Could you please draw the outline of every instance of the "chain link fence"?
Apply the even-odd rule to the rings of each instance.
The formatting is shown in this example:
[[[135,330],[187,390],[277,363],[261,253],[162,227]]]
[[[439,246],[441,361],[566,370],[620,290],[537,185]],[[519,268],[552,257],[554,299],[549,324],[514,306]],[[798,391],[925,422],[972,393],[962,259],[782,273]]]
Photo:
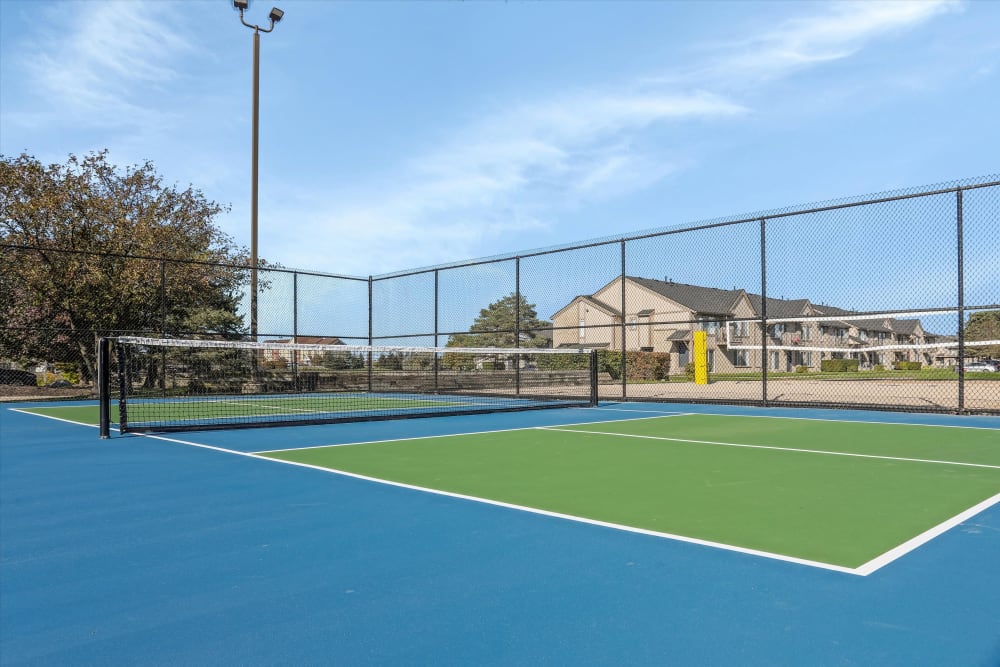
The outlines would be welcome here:
[[[250,330],[250,269],[246,266],[181,263],[163,259],[68,252],[38,247],[2,246],[3,280],[17,284],[22,272],[49,265],[62,281],[11,306],[0,330],[0,397],[31,395],[91,395],[95,340],[110,335],[247,338],[293,342],[426,346],[555,347],[599,350],[602,399],[788,406],[815,406],[951,412],[1000,413],[1000,177],[993,177],[738,216],[577,244],[367,277],[345,276],[269,267],[258,269],[257,331]],[[117,276],[113,283],[81,293],[72,289],[74,277],[98,270]],[[709,383],[694,382],[694,337],[705,331]]]

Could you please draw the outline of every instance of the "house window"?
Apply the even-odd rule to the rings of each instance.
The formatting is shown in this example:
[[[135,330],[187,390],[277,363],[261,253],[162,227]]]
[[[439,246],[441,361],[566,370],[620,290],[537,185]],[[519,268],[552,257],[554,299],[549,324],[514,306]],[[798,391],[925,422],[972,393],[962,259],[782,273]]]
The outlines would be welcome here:
[[[585,339],[586,325],[586,319],[579,319],[579,339],[581,340]]]
[[[802,358],[802,365],[808,366],[812,366],[812,352],[801,352]]]
[[[628,322],[628,328],[633,331],[637,329],[638,320],[638,316],[630,316]]]
[[[747,359],[747,350],[734,350],[733,353],[734,362],[734,366],[739,367],[745,367],[749,366]]]
[[[739,321],[733,323],[734,327],[734,334],[737,336],[744,337],[749,335],[749,322],[745,321]]]
[[[771,370],[778,370],[780,366],[780,352],[776,351],[772,351],[769,353],[770,361],[770,366],[769,366]]]
[[[707,368],[709,372],[715,372],[715,350],[707,350]]]
[[[640,351],[643,352],[650,352],[650,353],[654,351],[654,347],[640,347]]]
[[[868,339],[868,333],[867,331],[862,329],[863,330],[859,330],[859,338],[863,341],[867,341]]]
[[[813,330],[812,326],[808,324],[802,325],[801,338],[803,341],[807,341],[812,340],[812,330]]]
[[[700,326],[702,330],[703,330],[710,334],[714,334],[717,332],[719,324],[718,321],[712,320],[701,320]]]
[[[780,338],[785,332],[785,323],[779,323],[770,326],[769,329],[770,335],[774,338]]]

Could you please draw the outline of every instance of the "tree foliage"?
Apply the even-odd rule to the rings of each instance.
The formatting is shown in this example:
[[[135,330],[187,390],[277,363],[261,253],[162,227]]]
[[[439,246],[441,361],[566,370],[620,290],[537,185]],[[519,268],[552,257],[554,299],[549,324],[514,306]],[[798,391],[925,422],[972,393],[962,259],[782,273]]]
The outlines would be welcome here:
[[[0,328],[0,356],[25,361],[45,360],[77,363],[84,380],[93,378],[95,337],[120,332],[175,332],[237,335],[244,326],[236,311],[240,285],[245,282],[246,270],[231,266],[246,263],[246,253],[212,223],[223,208],[192,187],[181,189],[164,184],[151,162],[121,170],[109,162],[106,150],[79,158],[71,154],[65,164],[45,165],[31,155],[0,156],[0,241],[3,269],[0,273],[0,303],[4,304],[5,326]],[[168,260],[138,259],[144,256]]]
[[[451,335],[446,345],[450,347],[515,347],[515,332],[518,328],[518,303],[520,314],[519,329],[521,336],[520,347],[542,348],[551,345],[551,339],[541,335],[542,332],[551,328],[551,323],[538,319],[535,305],[528,303],[524,295],[510,294],[482,309],[470,328],[469,333]]]
[[[1000,310],[974,312],[970,314],[964,333],[968,355],[981,357],[1000,358],[1000,345],[975,345],[976,341],[1000,340]]]

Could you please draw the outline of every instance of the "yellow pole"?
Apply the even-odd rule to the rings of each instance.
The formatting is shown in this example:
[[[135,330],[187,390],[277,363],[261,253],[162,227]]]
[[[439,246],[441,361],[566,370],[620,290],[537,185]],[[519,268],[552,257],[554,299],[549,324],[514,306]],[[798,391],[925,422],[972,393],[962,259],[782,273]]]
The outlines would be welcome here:
[[[708,385],[707,352],[707,332],[703,331],[695,331],[693,335],[694,351],[695,377],[695,383],[701,385]]]

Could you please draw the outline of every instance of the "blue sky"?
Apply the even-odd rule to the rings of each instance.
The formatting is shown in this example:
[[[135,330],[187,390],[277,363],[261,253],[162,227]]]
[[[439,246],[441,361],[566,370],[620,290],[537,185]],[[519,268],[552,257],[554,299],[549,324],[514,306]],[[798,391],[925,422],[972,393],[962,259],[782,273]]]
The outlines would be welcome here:
[[[939,1],[877,3],[769,2],[336,2],[277,0],[285,19],[262,39],[261,92],[260,255],[285,266],[352,275],[367,275],[535,248],[776,207],[996,173],[1000,151],[1000,3]],[[168,182],[198,187],[211,199],[233,207],[217,223],[239,242],[249,246],[251,31],[241,26],[229,0],[133,2],[3,2],[0,12],[0,153],[28,152],[47,162],[108,147],[112,161],[122,165],[151,160]],[[264,24],[271,3],[252,0],[246,19]]]

